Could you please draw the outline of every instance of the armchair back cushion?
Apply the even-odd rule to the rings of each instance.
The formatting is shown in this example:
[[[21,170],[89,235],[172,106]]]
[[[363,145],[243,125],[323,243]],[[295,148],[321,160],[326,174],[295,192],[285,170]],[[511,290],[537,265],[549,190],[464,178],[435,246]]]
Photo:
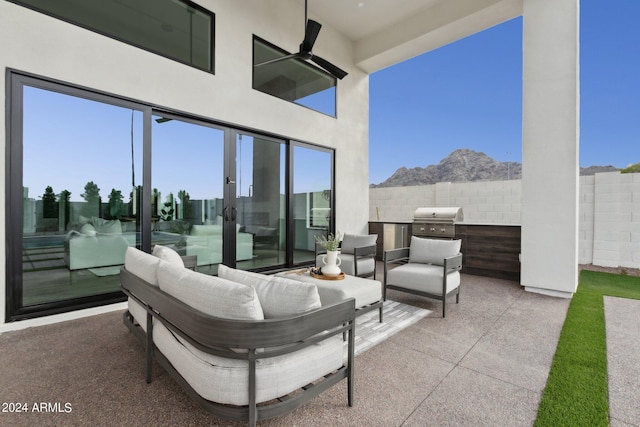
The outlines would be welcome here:
[[[253,287],[217,277],[203,274],[160,260],[158,268],[158,281],[160,289],[192,307],[206,314],[222,318],[242,320],[264,320],[264,314],[256,293]]]
[[[377,240],[377,234],[365,235],[361,235],[345,234],[342,241],[341,248],[341,254],[353,254],[356,247],[362,247],[375,245]]]
[[[422,238],[412,236],[410,245],[409,258],[409,263],[418,263],[440,265],[444,265],[444,259],[456,255],[460,252],[461,244],[461,240],[446,240]]]
[[[218,268],[218,277],[251,286],[255,289],[266,319],[288,316],[297,314],[321,307],[321,301],[316,286],[311,283],[301,282],[281,277],[271,276],[234,269],[221,264]]]

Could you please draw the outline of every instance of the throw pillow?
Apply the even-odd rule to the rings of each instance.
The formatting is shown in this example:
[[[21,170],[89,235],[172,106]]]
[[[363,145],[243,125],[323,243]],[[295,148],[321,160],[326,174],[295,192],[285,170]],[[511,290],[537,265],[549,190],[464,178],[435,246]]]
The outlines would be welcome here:
[[[184,268],[184,263],[181,256],[174,250],[168,247],[161,245],[156,244],[151,254],[165,261],[176,265]]]
[[[456,255],[460,252],[461,244],[461,240],[448,240],[421,238],[412,235],[410,247],[409,261],[412,263],[423,263],[439,265],[444,265],[444,259]]]
[[[284,317],[299,314],[322,306],[317,288],[314,284],[302,282],[275,276],[268,276],[257,273],[234,269],[220,264],[218,270],[218,276],[239,283],[247,284],[255,288],[266,319]]]
[[[253,287],[217,277],[203,274],[159,260],[158,273],[158,282],[161,290],[190,306],[206,314],[221,318],[241,320],[264,320],[264,315],[256,292]]]
[[[345,234],[342,241],[341,248],[341,253],[346,254],[354,254],[354,248],[375,245],[377,240],[377,234],[367,235],[359,235]]]
[[[158,286],[157,272],[157,268],[159,260],[158,258],[132,247],[127,247],[125,255],[125,268],[132,273],[154,286]]]
[[[91,224],[87,223],[86,223],[81,227],[80,231],[81,233],[90,237],[95,237],[96,235],[96,230]]]

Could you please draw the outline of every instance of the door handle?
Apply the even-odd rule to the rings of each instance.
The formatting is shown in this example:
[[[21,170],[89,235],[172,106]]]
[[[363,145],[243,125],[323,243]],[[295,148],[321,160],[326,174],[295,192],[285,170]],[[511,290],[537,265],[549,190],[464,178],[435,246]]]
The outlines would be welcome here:
[[[228,212],[228,208],[225,206],[223,209],[223,216],[224,220],[228,222],[229,220]]]
[[[234,207],[233,206],[232,211],[231,220],[234,221],[236,220],[237,214],[237,209]]]

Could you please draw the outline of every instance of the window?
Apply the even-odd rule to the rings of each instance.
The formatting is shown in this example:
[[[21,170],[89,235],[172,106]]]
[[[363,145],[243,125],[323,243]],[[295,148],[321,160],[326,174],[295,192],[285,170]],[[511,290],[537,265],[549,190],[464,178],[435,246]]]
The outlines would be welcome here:
[[[209,72],[214,72],[213,50],[214,14],[191,2],[182,0],[13,0],[14,2],[130,44]]]
[[[297,104],[302,105],[331,116],[336,116],[336,78],[319,68],[299,59],[289,59],[263,65],[255,66],[270,60],[287,55],[287,52],[274,46],[254,36],[253,49],[253,88],[260,91]]]
[[[7,320],[18,320],[125,300],[119,285],[119,272],[129,246],[149,252],[157,244],[168,246],[182,255],[195,257],[198,272],[216,274],[219,263],[242,269],[265,271],[314,263],[315,236],[332,230],[335,218],[333,206],[334,150],[292,141],[158,109],[142,103],[10,72],[8,145],[6,163],[7,202],[5,208],[5,228],[7,232],[6,284]]]
[[[333,178],[333,150],[324,150],[304,144],[296,144],[293,148],[293,199],[294,245],[295,249],[294,256],[294,263],[298,264],[311,261],[315,262],[315,238],[333,231],[332,227],[333,219],[333,202],[332,198]]]
[[[138,197],[142,177],[143,111],[135,105],[115,105],[98,96],[93,99],[62,93],[27,84],[16,87],[12,105],[22,104],[21,119],[22,127],[13,125],[10,161],[12,166],[10,197],[14,202],[7,214],[13,256],[9,264],[7,283],[14,286],[11,300],[14,308],[30,311],[46,310],[63,301],[87,301],[95,299],[117,300],[122,298],[119,283],[119,270],[124,261],[126,247],[140,245],[140,205]]]

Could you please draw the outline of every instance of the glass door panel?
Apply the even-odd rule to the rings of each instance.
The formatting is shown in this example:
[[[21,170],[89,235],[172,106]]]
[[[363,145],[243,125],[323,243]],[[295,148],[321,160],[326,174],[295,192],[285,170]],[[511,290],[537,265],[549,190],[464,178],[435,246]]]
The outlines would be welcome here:
[[[170,247],[182,255],[193,255],[197,257],[197,271],[209,274],[217,274],[217,265],[223,261],[223,234],[224,196],[223,192],[224,166],[224,130],[194,123],[166,117],[154,116],[152,122],[152,183],[151,206],[152,233],[151,240],[152,245],[159,244]]]
[[[333,161],[332,152],[298,145],[293,147],[293,198],[291,202],[293,206],[294,251],[293,256],[294,264],[306,263],[315,261],[315,236],[325,235],[331,230],[332,210],[332,167]]]
[[[135,195],[142,178],[142,112],[106,103],[28,86],[23,86],[22,171],[22,307],[119,292],[119,266],[123,264],[127,247],[140,245],[140,223]]]
[[[236,239],[236,267],[240,269],[252,269],[269,267],[285,263],[286,232],[285,215],[285,145],[276,141],[264,139],[248,135],[238,134],[236,138]]]

